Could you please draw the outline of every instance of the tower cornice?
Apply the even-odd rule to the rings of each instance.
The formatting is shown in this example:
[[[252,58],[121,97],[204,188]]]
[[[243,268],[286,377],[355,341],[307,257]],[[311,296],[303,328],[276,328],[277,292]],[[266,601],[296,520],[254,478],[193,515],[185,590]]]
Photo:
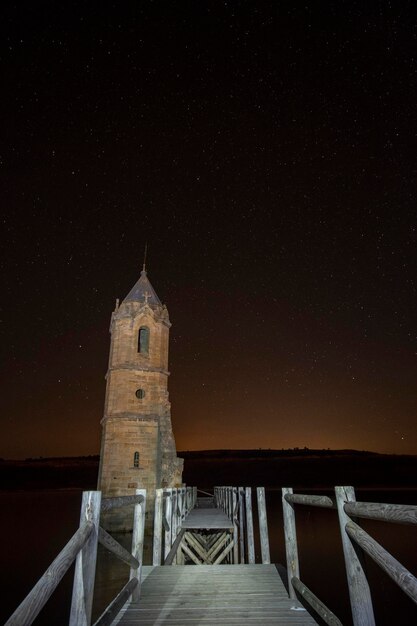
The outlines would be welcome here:
[[[166,376],[170,376],[170,372],[164,368],[150,367],[145,367],[132,364],[125,364],[121,365],[108,367],[107,374],[112,371],[123,370],[137,371],[144,372],[153,372],[159,373]]]

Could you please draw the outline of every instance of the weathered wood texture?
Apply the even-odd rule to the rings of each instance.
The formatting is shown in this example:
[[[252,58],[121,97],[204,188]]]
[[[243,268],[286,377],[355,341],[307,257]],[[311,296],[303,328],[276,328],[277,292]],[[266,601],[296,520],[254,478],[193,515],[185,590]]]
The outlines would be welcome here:
[[[91,616],[93,600],[98,541],[98,535],[100,515],[101,495],[101,491],[88,491],[83,492],[80,519],[80,526],[87,521],[93,523],[93,529],[88,539],[78,554],[76,559],[71,606],[70,613],[69,626],[89,626],[91,622]]]
[[[192,510],[186,518],[181,522],[181,527],[188,530],[193,529],[225,529],[233,531],[234,525],[228,517],[222,510],[210,508],[208,509],[199,509],[197,508]]]
[[[297,504],[314,506],[326,508],[335,508],[336,506],[332,499],[326,496],[320,496],[297,494],[293,494],[291,490],[291,493],[287,493],[285,496],[286,501],[293,504]]]
[[[94,626],[110,626],[114,621],[121,609],[138,586],[139,583],[137,578],[131,578],[117,595],[114,599],[95,623]]]
[[[247,542],[248,560],[249,564],[255,564],[255,558],[254,535],[253,521],[252,504],[252,498],[251,487],[245,487],[245,508],[247,528]]]
[[[245,563],[245,510],[244,501],[245,493],[243,487],[238,487],[239,509],[239,517],[238,521],[239,529],[239,541],[240,563],[243,564]]]
[[[355,522],[349,521],[346,525],[346,531],[349,536],[390,576],[411,599],[417,604],[417,579],[399,562],[366,532],[359,527]]]
[[[161,565],[162,547],[162,526],[163,504],[163,489],[157,489],[155,498],[154,521],[153,546],[153,565]]]
[[[354,626],[375,626],[375,620],[374,616],[371,596],[369,586],[360,555],[353,545],[350,538],[346,532],[346,525],[349,519],[345,512],[344,508],[345,502],[356,502],[355,493],[353,487],[347,487],[337,486],[335,489],[339,520],[349,592],[353,620]]]
[[[168,496],[165,501],[164,506],[163,519],[165,520],[164,529],[164,560],[167,556],[171,548],[173,539],[172,536],[172,505],[173,501],[172,494],[172,489],[168,489]]]
[[[165,557],[164,565],[172,565],[174,561],[183,536],[185,532],[185,529],[180,529],[179,533],[178,533],[174,542],[172,545],[171,549],[166,558]]]
[[[331,610],[301,581],[294,576],[291,581],[292,585],[297,592],[305,601],[328,626],[343,626],[341,622]]]
[[[262,561],[263,564],[270,564],[270,556],[269,543],[268,530],[267,517],[265,495],[265,491],[264,487],[257,487],[258,516],[259,520],[259,527],[261,547]]]
[[[103,498],[101,504],[101,512],[105,512],[115,508],[117,508],[134,505],[139,503],[143,501],[143,496],[139,495],[132,496],[123,496],[108,498]]]
[[[136,578],[139,582],[139,584],[134,586],[132,597],[133,601],[137,602],[140,597],[140,586],[142,569],[144,541],[146,504],[146,489],[136,489],[136,495],[143,497],[142,501],[135,505],[134,512],[134,516],[132,536],[132,556],[138,561],[139,565],[137,568],[131,566],[130,573],[130,579]]]
[[[91,522],[85,522],[77,531],[56,558],[23,601],[8,620],[4,626],[29,626],[35,619],[63,577],[90,536],[94,529],[94,524]]]
[[[139,567],[139,561],[127,550],[109,534],[103,529],[104,528],[99,527],[99,531],[98,538],[100,543],[107,549],[117,556],[121,560],[132,567],[136,569]]]
[[[286,497],[292,495],[292,488],[283,488],[282,491],[283,515],[286,556],[289,592],[291,598],[295,599],[296,597],[292,582],[293,578],[298,579],[300,575],[299,570],[299,565],[298,550],[296,530],[295,513],[293,503]]]
[[[204,624],[208,626],[241,626],[263,625],[274,626],[314,626],[316,623],[306,610],[294,610],[294,603],[289,599],[284,586],[274,565],[212,565],[165,567],[154,567],[143,581],[141,601],[124,608],[118,622],[120,626],[139,624],[143,626],[159,625],[180,626],[200,626]]]
[[[359,502],[349,502],[344,505],[344,509],[347,514],[351,516],[406,524],[417,524],[417,506],[409,505],[403,505],[379,503]]]

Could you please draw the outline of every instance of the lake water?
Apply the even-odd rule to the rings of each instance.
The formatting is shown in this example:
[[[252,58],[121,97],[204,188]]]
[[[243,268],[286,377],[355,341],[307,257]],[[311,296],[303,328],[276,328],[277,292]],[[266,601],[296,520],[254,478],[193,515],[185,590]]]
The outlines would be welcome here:
[[[1,514],[0,518],[2,566],[0,570],[1,596],[0,623],[4,622],[22,600],[78,527],[81,490],[61,490],[0,493]],[[300,577],[334,612],[345,626],[351,625],[349,602],[337,515],[333,510],[297,506],[296,511],[300,564]],[[410,626],[417,623],[417,606],[370,559],[366,559],[367,572],[378,626]],[[362,520],[360,525],[416,576],[417,573],[417,527]],[[128,568],[107,552],[100,549],[96,582],[97,591],[94,612],[95,618],[127,580]],[[34,624],[43,626],[67,624],[71,594],[73,571],[72,567]],[[285,550],[282,526],[281,490],[267,490],[268,519],[272,562],[285,564]],[[360,490],[356,490],[357,500],[417,504],[417,490]],[[124,544],[131,538],[127,535],[121,538]],[[261,551],[257,548],[257,561]]]

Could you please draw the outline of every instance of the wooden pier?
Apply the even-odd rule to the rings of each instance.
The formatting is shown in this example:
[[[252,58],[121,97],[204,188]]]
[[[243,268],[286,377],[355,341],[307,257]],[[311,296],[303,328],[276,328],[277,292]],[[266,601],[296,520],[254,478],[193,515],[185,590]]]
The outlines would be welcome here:
[[[284,530],[287,566],[284,582],[276,566],[270,563],[269,539],[265,491],[262,487],[256,488],[256,501],[249,487],[217,487],[211,497],[197,498],[197,488],[185,488],[156,490],[152,566],[143,565],[146,494],[145,490],[137,490],[136,496],[101,499],[101,492],[84,492],[79,529],[7,622],[5,626],[29,626],[35,619],[72,563],[76,561],[69,626],[91,626],[97,548],[98,542],[130,566],[129,580],[93,626],[121,625],[212,626],[234,625],[307,626],[322,623],[332,626],[343,626],[337,616],[301,581],[296,528],[296,507],[301,506],[315,506],[335,509],[338,517],[354,626],[375,626],[371,594],[363,564],[363,553],[373,559],[417,605],[417,578],[392,556],[354,521],[361,517],[405,524],[417,524],[417,506],[357,502],[353,487],[335,487],[335,498],[294,493],[289,487],[282,490]],[[100,526],[100,512],[127,505],[134,505],[134,518],[131,553],[125,549]]]
[[[146,568],[146,577],[142,585],[141,600],[137,603],[131,603],[122,610],[120,617],[115,623],[123,626],[164,624],[172,626],[220,625],[218,626],[239,625],[313,626],[317,623],[304,609],[299,610],[290,599],[275,565],[211,565],[166,567],[162,566]]]

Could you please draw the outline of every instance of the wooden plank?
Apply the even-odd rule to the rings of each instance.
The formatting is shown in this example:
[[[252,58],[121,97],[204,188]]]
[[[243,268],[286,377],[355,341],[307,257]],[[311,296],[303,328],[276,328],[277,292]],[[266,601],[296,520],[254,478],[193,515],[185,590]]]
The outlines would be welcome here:
[[[385,549],[367,533],[363,530],[353,521],[349,521],[346,525],[346,531],[350,537],[354,539],[369,556],[386,572],[413,601],[417,604],[417,578],[410,572]]]
[[[222,510],[211,508],[206,509],[193,509],[183,521],[181,527],[188,530],[192,529],[219,530],[225,529],[226,530],[233,530],[234,528],[233,522],[228,518]]]
[[[203,563],[209,563],[211,562],[207,555],[207,551],[199,542],[193,535],[191,532],[186,532],[184,535],[183,541],[181,545],[183,546],[184,542],[188,543],[190,547],[194,550],[201,559]]]
[[[352,502],[356,501],[354,488],[349,486],[336,486],[335,490],[341,534],[349,592],[353,620],[354,626],[375,626],[375,620],[374,616],[371,596],[369,586],[359,553],[355,549],[345,529],[347,522],[350,521],[344,510],[344,506],[345,502]]]
[[[192,561],[197,565],[201,565],[201,561],[198,558],[194,553],[183,540],[180,545],[180,550],[181,550],[186,554],[187,554]]]
[[[117,624],[121,626],[137,624],[148,626],[157,624],[169,626],[197,626],[218,624],[222,626],[234,625],[281,626],[314,626],[316,623],[306,610],[295,610],[278,573],[274,565],[240,565],[210,565],[166,567],[154,567],[144,581],[141,602],[124,609]]]
[[[229,544],[225,547],[223,551],[217,558],[214,562],[214,566],[215,565],[222,563],[229,554],[234,546],[234,540],[231,540]]]
[[[270,564],[270,560],[269,541],[268,532],[267,517],[265,497],[265,491],[264,487],[257,487],[258,516],[259,522],[260,538],[261,544],[262,564]]]
[[[283,516],[285,543],[288,580],[289,594],[292,599],[296,599],[296,594],[292,584],[292,579],[299,579],[300,574],[299,569],[299,564],[297,538],[296,530],[295,513],[293,505],[291,501],[286,497],[292,495],[293,491],[292,488],[283,488],[282,491]]]
[[[216,554],[227,541],[229,536],[228,533],[224,532],[219,535],[218,538],[214,544],[209,550],[208,554],[208,558],[212,561]]]

